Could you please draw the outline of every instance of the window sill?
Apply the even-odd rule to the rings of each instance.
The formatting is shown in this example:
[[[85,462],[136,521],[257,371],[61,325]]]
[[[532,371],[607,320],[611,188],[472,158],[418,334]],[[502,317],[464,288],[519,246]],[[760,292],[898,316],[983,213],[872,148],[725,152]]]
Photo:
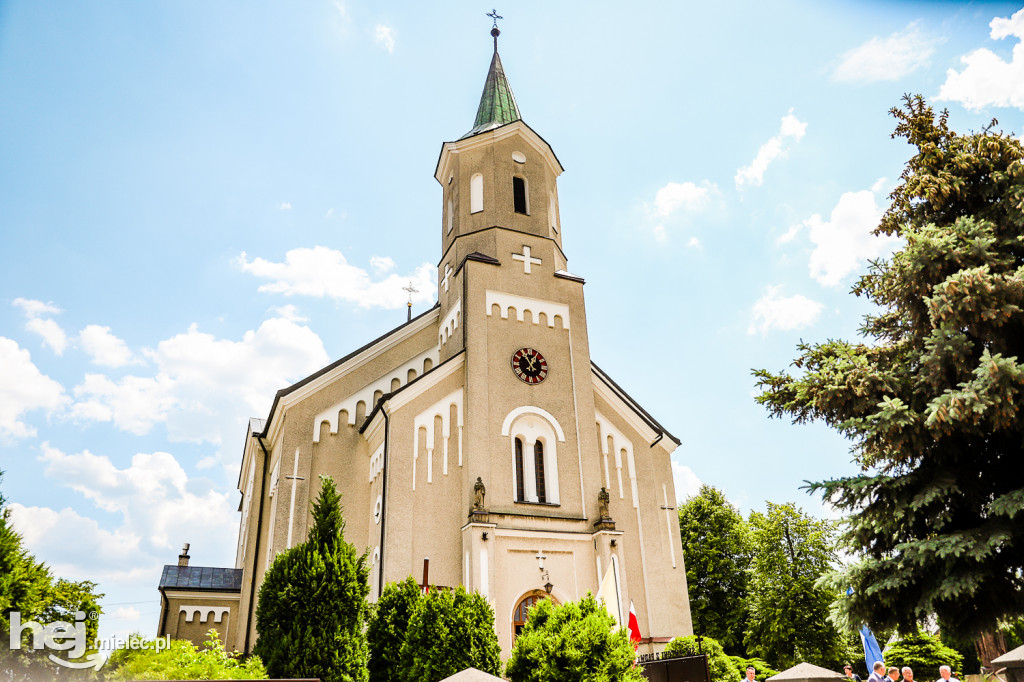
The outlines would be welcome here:
[[[552,502],[544,502],[523,500],[523,501],[517,500],[513,502],[518,505],[542,506],[547,507],[560,507],[560,503]]]

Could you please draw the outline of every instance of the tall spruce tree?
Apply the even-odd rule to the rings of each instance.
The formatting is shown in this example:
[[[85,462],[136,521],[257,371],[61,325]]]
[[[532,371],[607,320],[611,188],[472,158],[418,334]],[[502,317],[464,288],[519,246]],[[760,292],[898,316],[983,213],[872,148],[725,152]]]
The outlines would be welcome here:
[[[747,597],[752,551],[750,535],[747,524],[738,510],[731,505],[720,490],[703,484],[698,495],[689,498],[679,508],[679,523],[683,549],[686,560],[686,578],[689,593],[694,632],[714,638],[731,654],[744,654],[743,640],[746,623]]]
[[[366,599],[369,591],[366,552],[360,555],[352,545],[344,540],[344,521],[338,493],[331,478],[321,476],[321,489],[313,509],[313,525],[306,541],[279,555],[267,571],[260,589],[256,614],[258,639],[253,651],[263,660],[269,676],[319,678],[327,682],[368,682],[367,661],[368,652],[365,625],[369,609]]]
[[[894,134],[916,147],[876,233],[901,237],[905,245],[889,259],[874,262],[852,291],[878,305],[878,312],[864,318],[862,343],[839,341],[800,345],[794,364],[799,373],[756,371],[762,403],[772,415],[802,422],[821,420],[849,437],[863,473],[812,485],[849,517],[843,543],[859,560],[834,576],[834,588],[854,588],[851,596],[837,600],[834,616],[841,621],[912,631],[916,623],[935,613],[941,624],[981,632],[992,630],[1001,618],[1024,614],[1024,420],[1019,409],[1024,403],[1024,245],[1024,149],[1018,139],[989,129],[961,136],[949,129],[945,111],[938,117],[921,97],[906,97],[904,108],[891,110],[898,123]]]

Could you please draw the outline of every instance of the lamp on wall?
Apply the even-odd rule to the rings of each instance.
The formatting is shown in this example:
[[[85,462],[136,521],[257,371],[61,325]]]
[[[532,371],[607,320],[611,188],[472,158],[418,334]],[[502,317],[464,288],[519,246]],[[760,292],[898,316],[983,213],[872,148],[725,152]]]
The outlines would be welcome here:
[[[546,582],[544,586],[545,592],[550,595],[553,588],[553,586],[550,582]]]

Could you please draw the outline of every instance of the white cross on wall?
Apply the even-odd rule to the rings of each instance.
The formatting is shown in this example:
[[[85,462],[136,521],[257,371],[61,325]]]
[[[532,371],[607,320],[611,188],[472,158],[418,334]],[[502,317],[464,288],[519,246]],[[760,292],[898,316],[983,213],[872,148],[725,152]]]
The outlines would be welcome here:
[[[547,557],[544,554],[542,550],[537,552],[536,558],[538,562],[540,570],[543,571],[544,569],[544,561]]]
[[[450,265],[446,263],[444,276],[441,282],[443,286],[446,293],[449,291],[449,279],[452,272]]]
[[[512,258],[515,260],[522,261],[524,265],[524,274],[531,274],[531,265],[536,264],[538,265],[542,263],[542,259],[531,257],[531,247],[524,245],[522,254],[517,254],[513,253]]]

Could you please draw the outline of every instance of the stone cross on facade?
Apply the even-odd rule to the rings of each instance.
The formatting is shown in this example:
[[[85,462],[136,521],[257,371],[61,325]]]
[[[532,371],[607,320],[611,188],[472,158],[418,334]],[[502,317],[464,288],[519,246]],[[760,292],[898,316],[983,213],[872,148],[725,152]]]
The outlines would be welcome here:
[[[538,560],[539,569],[544,572],[544,561],[548,558],[544,554],[542,550],[539,550],[535,558]]]
[[[531,265],[534,264],[540,265],[543,261],[539,258],[535,258],[531,256],[531,248],[527,245],[523,245],[523,254],[517,254],[513,253],[512,258],[519,261],[523,262],[524,266],[524,274],[531,274]]]
[[[449,287],[450,275],[452,274],[452,270],[450,265],[446,263],[444,267],[445,272],[443,277],[441,283],[446,293],[449,291]]]

